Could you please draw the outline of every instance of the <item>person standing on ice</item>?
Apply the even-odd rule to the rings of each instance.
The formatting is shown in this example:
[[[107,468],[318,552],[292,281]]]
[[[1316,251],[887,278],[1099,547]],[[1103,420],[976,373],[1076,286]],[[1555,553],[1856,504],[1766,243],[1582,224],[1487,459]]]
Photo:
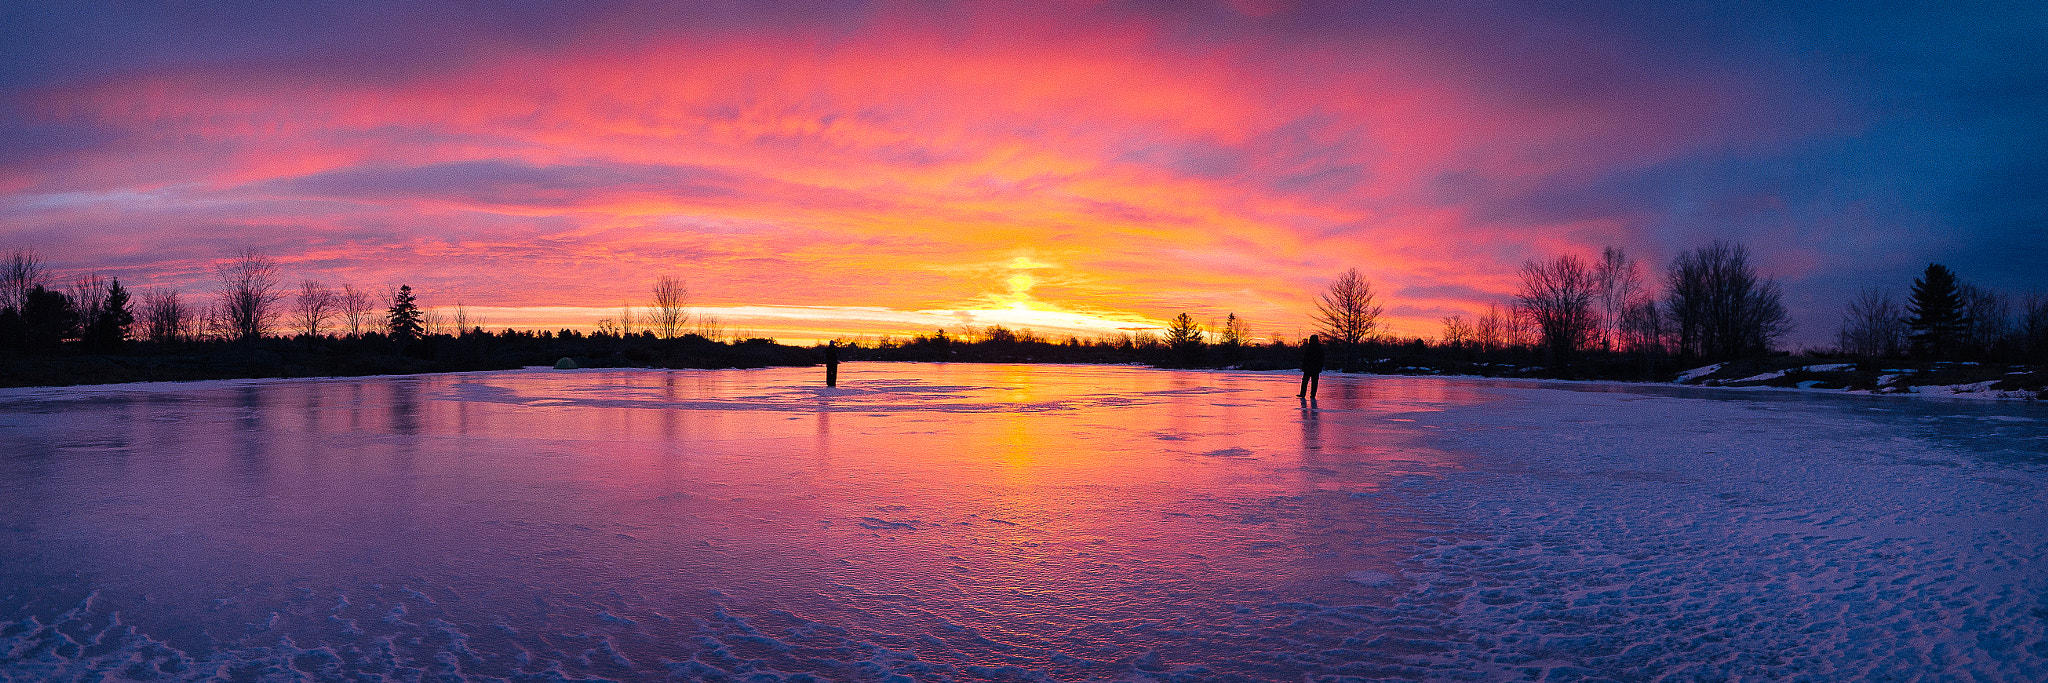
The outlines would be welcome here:
[[[1301,389],[1296,396],[1312,402],[1319,388],[1319,376],[1324,364],[1324,352],[1317,335],[1311,335],[1303,345]]]
[[[828,387],[836,387],[839,362],[838,349],[835,341],[828,341],[828,345],[825,349],[826,381]]]

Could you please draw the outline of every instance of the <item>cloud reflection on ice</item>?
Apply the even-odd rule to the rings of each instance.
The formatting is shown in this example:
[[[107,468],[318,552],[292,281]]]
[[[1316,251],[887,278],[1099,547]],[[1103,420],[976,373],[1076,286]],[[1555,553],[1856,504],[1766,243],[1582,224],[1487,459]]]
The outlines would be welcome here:
[[[816,370],[507,372],[359,379],[203,383],[0,391],[0,644],[0,672],[12,677],[245,678],[392,676],[741,679],[809,674],[836,680],[1215,678],[1298,681],[1305,676],[1517,678],[1525,669],[1775,676],[1802,669],[1852,677],[1917,669],[1938,654],[1956,670],[2022,677],[2042,670],[2041,628],[2022,595],[2041,595],[2042,525],[2023,517],[2043,488],[2040,462],[1992,454],[2037,450],[2043,427],[2019,406],[1917,408],[1907,416],[1876,414],[1854,401],[1580,392],[1440,379],[1332,378],[1316,412],[1300,407],[1290,376],[1093,367],[852,364],[838,389],[819,388]],[[1980,432],[1962,442],[1918,426],[1960,411]],[[1796,654],[1890,649],[1922,660]]]

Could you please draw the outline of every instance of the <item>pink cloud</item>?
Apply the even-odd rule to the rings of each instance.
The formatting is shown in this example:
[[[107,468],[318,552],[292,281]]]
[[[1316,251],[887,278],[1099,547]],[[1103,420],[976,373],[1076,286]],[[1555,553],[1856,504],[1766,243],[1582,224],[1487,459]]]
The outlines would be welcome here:
[[[949,309],[976,304],[1004,285],[963,266],[1029,255],[1061,264],[1033,294],[1046,306],[1164,318],[1179,310],[1237,313],[1291,329],[1327,277],[1356,265],[1387,292],[1436,288],[1404,310],[1473,312],[1505,297],[1520,259],[1633,240],[1627,218],[1533,223],[1477,212],[1479,200],[1520,196],[1552,180],[1656,163],[1742,134],[1733,125],[1745,103],[1739,84],[1703,79],[1647,83],[1554,99],[1494,87],[1488,61],[1458,47],[1388,37],[1344,45],[1266,41],[1171,44],[1145,19],[1057,32],[976,25],[949,34],[886,16],[862,31],[710,35],[478,54],[466,68],[365,82],[339,74],[192,69],[47,89],[32,98],[34,115],[118,130],[117,140],[58,162],[0,168],[9,238],[33,237],[68,265],[96,268],[113,253],[136,277],[195,288],[206,252],[246,241],[263,245],[301,276],[333,281],[408,282],[485,306],[604,306],[637,296],[657,273],[684,273],[705,303]],[[1436,319],[1416,313],[1392,320],[1400,334],[1434,334]],[[1464,197],[1446,196],[1446,177],[1467,178]],[[1257,2],[1238,9],[1258,17],[1275,8]],[[1623,59],[1593,47],[1587,60]]]

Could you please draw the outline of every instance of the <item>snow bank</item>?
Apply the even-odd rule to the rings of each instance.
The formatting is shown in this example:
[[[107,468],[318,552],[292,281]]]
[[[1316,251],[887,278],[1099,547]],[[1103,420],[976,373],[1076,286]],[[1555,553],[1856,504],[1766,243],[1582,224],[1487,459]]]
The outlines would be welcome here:
[[[1701,367],[1685,371],[1679,374],[1676,381],[1680,383],[1690,383],[1718,371],[1725,366],[1725,363],[1718,363]]]

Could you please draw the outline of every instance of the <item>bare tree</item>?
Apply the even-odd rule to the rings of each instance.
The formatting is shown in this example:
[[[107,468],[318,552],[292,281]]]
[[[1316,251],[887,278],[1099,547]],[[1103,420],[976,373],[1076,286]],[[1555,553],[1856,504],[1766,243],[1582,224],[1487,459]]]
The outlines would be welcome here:
[[[1604,249],[1600,263],[1595,267],[1594,276],[1601,319],[1598,331],[1599,341],[1602,348],[1612,350],[1619,342],[1620,333],[1619,326],[1625,310],[1636,302],[1641,286],[1641,269],[1636,261],[1626,256],[1621,248],[1609,246]]]
[[[2019,351],[2023,357],[2037,362],[2048,360],[2048,297],[2037,293],[2029,293],[2020,305],[2021,311],[2016,321],[2016,335],[2019,341]]]
[[[689,311],[687,307],[689,295],[686,284],[678,277],[663,275],[658,278],[653,288],[654,311],[653,309],[650,322],[658,335],[666,339],[673,339],[682,336],[686,330],[689,320]]]
[[[635,311],[630,303],[622,303],[619,316],[617,320],[617,333],[621,338],[633,335],[633,327],[637,321]]]
[[[1357,345],[1375,335],[1383,309],[1370,285],[1355,268],[1350,268],[1333,281],[1316,302],[1317,311],[1313,318],[1320,330],[1333,342],[1343,343],[1347,369],[1354,364]]]
[[[1446,347],[1455,348],[1462,348],[1469,345],[1474,345],[1476,341],[1476,334],[1473,326],[1460,315],[1455,314],[1441,319],[1443,327],[1440,343]]]
[[[1623,349],[1649,357],[1660,355],[1666,352],[1666,340],[1668,336],[1664,317],[1653,299],[1646,297],[1637,300],[1623,309],[1619,324],[1620,336],[1619,341]]]
[[[2008,346],[2015,327],[2012,317],[2010,298],[1995,290],[1964,284],[1959,289],[1965,323],[1962,336],[1964,348],[1984,359],[1988,360],[2002,353]]]
[[[163,289],[148,292],[144,295],[142,304],[144,337],[156,343],[176,343],[186,340],[193,332],[193,312],[182,303],[176,290]]]
[[[1514,323],[1511,318],[1512,311],[1504,313],[1498,304],[1489,302],[1487,311],[1478,318],[1473,329],[1473,341],[1482,352],[1490,352],[1512,345],[1510,329]]]
[[[1708,246],[1678,255],[1667,273],[1666,309],[1676,335],[1679,355],[1699,359],[1725,359],[1767,351],[1774,340],[1791,329],[1776,282],[1759,278],[1749,261],[1746,248],[1738,244],[1718,241]]]
[[[291,322],[299,334],[310,337],[319,337],[325,325],[336,313],[340,306],[339,297],[333,290],[318,282],[308,279],[301,282],[291,310]]]
[[[217,296],[220,313],[232,328],[232,338],[242,341],[254,341],[266,335],[274,325],[279,297],[276,265],[258,250],[251,246],[231,258],[215,263],[214,268],[222,287]]]
[[[356,288],[349,284],[343,284],[336,301],[337,312],[347,327],[349,336],[361,336],[365,321],[375,321],[371,317],[377,306],[377,299],[368,291]]]
[[[0,266],[0,308],[11,308],[18,312],[25,310],[29,292],[37,286],[46,284],[48,273],[38,256],[31,251],[24,249],[16,249],[5,264]]]
[[[421,318],[424,337],[429,338],[449,333],[449,326],[448,317],[438,308],[423,309]]]
[[[107,278],[97,273],[89,273],[78,277],[72,282],[70,295],[73,306],[81,321],[93,321],[101,317],[106,307],[107,287]]]
[[[1575,352],[1593,338],[1599,330],[1599,318],[1593,307],[1599,293],[1594,271],[1575,255],[1566,254],[1546,262],[1528,261],[1520,268],[1521,288],[1516,300],[1536,325],[1555,362],[1569,365]]]
[[[722,317],[700,311],[695,311],[691,316],[694,322],[693,329],[695,334],[708,340],[719,341],[725,338],[726,330]]]
[[[1843,352],[1867,358],[1897,357],[1903,353],[1906,341],[1906,330],[1904,310],[1893,298],[1889,291],[1880,289],[1865,289],[1847,305],[1842,322],[1837,332],[1837,344]]]
[[[198,311],[198,335],[203,339],[222,341],[232,341],[237,339],[237,329],[223,302],[217,299]]]

